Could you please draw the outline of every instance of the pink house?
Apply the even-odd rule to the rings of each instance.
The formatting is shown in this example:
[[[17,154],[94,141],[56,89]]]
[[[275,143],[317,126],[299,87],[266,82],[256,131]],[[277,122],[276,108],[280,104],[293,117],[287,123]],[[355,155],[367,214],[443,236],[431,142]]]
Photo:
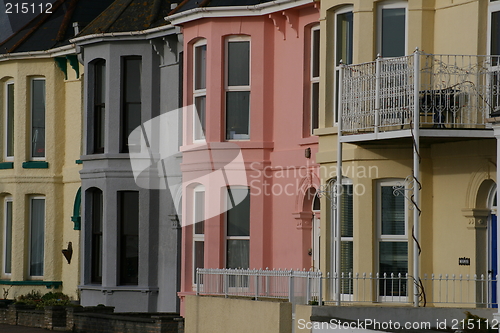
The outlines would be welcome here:
[[[319,139],[311,133],[318,127],[319,47],[319,4],[309,0],[260,2],[254,0],[246,1],[244,6],[236,6],[229,0],[207,3],[190,0],[180,4],[167,18],[174,24],[182,27],[184,42],[183,104],[196,106],[184,114],[182,158],[183,187],[182,192],[182,231],[181,304],[185,295],[194,293],[196,288],[195,268],[310,269],[319,267],[319,201],[315,195],[319,186],[318,164],[314,161]]]

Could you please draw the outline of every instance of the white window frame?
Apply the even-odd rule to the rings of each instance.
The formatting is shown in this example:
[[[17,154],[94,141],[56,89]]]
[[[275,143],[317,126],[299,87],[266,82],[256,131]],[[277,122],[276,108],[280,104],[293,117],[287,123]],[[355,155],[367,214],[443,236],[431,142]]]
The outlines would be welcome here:
[[[46,81],[46,77],[33,77],[30,81],[30,159],[34,161],[42,161],[46,160],[46,154],[47,142],[46,138],[47,130],[46,132],[47,125],[46,121],[47,109],[47,104]],[[44,81],[45,94],[44,97],[44,103],[45,117],[44,124],[45,128],[44,141],[44,157],[34,157],[33,154],[33,97],[33,83],[36,81]]]
[[[29,199],[29,240],[28,263],[28,276],[32,279],[42,279],[45,273],[45,245],[43,245],[44,258],[42,258],[43,270],[43,275],[31,275],[31,264],[32,254],[31,250],[32,228],[32,204],[33,200],[44,200],[44,213],[43,222],[44,226],[43,241],[45,243],[46,229],[45,231],[46,225],[46,200],[45,196],[31,196]]]
[[[315,32],[320,32],[320,25],[318,24],[313,26],[310,30],[310,66],[309,71],[310,75],[310,112],[309,131],[311,135],[314,135],[313,121],[314,105],[315,104],[313,90],[314,92],[314,85],[318,85],[318,99],[316,103],[318,107],[316,116],[318,119],[318,129],[319,127],[319,89],[321,68],[320,64],[321,44],[320,39],[320,35],[318,35],[318,51],[317,58],[314,57],[315,43],[314,45],[315,40],[314,36]],[[314,65],[317,60],[318,66],[318,76],[314,76]]]
[[[193,107],[193,142],[205,142],[206,138],[206,106],[207,90],[206,88],[207,84],[206,80],[207,61],[205,58],[205,67],[204,65],[205,73],[205,88],[196,89],[197,75],[196,67],[197,61],[197,48],[205,46],[206,48],[205,56],[207,56],[208,47],[207,44],[207,40],[203,39],[193,44]],[[205,133],[201,132],[201,138],[196,135],[201,131],[203,127],[201,123],[201,119],[198,120],[196,103],[196,99],[201,97],[205,97],[205,108],[204,112],[205,120]]]
[[[407,270],[410,275],[409,258],[410,260],[408,233],[408,221],[409,217],[408,210],[408,203],[405,197],[403,197],[404,203],[405,225],[404,224],[405,230],[404,235],[382,235],[382,187],[391,186],[389,187],[400,186],[404,186],[404,179],[395,178],[397,179],[384,179],[377,182],[376,195],[377,226],[376,263],[377,274],[379,273],[379,278],[383,278],[383,272],[379,272],[380,263],[380,242],[404,242],[407,246]],[[389,301],[407,302],[409,294],[411,293],[410,289],[412,285],[407,282],[407,296],[382,296],[377,293],[378,300],[382,302]],[[398,195],[402,196],[406,193],[401,193]],[[401,191],[406,190],[406,186]],[[377,285],[380,281],[376,281]],[[378,289],[378,284],[376,288]]]
[[[204,203],[203,207],[204,217],[204,224],[206,220],[206,193],[204,185],[198,185],[193,189],[192,196],[193,203],[192,208],[192,220],[193,222],[192,226],[193,232],[192,251],[193,275],[192,280],[193,286],[193,290],[196,290],[197,286],[196,279],[195,280],[196,270],[195,266],[196,262],[196,245],[195,247],[196,242],[203,242],[205,249],[205,233],[201,234],[196,233],[196,227],[195,223],[197,223],[196,218],[196,208],[198,205],[196,198],[196,193],[204,192]],[[206,229],[206,223],[203,228]]]
[[[408,54],[407,53],[408,47],[408,5],[407,1],[395,0],[389,0],[378,3],[377,8],[377,50],[377,54],[382,55],[382,13],[383,9],[390,9],[405,8],[405,36],[404,55]]]
[[[500,53],[497,58],[496,56],[497,62],[494,66],[493,63],[493,57],[489,57],[490,64],[488,68],[487,85],[487,91],[486,98],[490,106],[495,106],[497,107],[491,111],[493,112],[497,111],[500,107],[500,101],[497,97],[496,101],[491,93],[494,89],[491,85],[496,84],[498,89],[500,89]],[[488,7],[487,32],[487,54],[491,56],[491,28],[492,22],[491,17],[494,12],[500,12],[500,1],[490,2]]]
[[[492,2],[490,0],[488,8],[487,30],[487,54],[491,56],[491,23],[492,25],[491,19],[492,13],[496,12],[500,12],[500,1],[496,1]]]
[[[355,8],[351,5],[343,7],[335,12],[334,33],[335,40],[333,54],[335,69],[335,76],[333,82],[333,113],[334,111],[333,118],[334,126],[338,126],[338,111],[339,109],[338,100],[340,96],[337,98],[339,88],[337,86],[337,77],[340,81],[340,65],[336,64],[341,62],[339,61],[342,60],[344,64],[346,64],[345,59],[338,59],[337,58],[337,52],[338,42],[337,38],[338,32],[337,28],[338,16],[349,12],[353,12]]]
[[[2,259],[2,274],[7,277],[10,277],[12,272],[12,257],[13,239],[12,234],[13,226],[12,221],[13,223],[13,216],[11,215],[10,227],[11,228],[10,232],[11,236],[10,250],[11,256],[10,260],[11,264],[11,272],[6,272],[7,252],[7,204],[11,202],[11,214],[13,213],[13,199],[11,196],[7,196],[4,200],[3,223],[3,243],[2,248],[3,252]]]
[[[251,86],[252,68],[251,64],[252,54],[252,49],[251,40],[250,36],[240,36],[236,35],[227,37],[225,41],[225,64],[224,62],[225,70],[225,79],[224,77],[225,85],[225,90],[224,99],[225,103],[224,128],[224,137],[225,141],[245,141],[250,140],[251,136]],[[244,138],[243,134],[237,134],[242,136],[241,138],[237,138],[229,139],[227,137],[227,94],[229,92],[245,92],[248,91],[250,96],[249,101],[248,109],[249,114],[248,129],[248,136]],[[229,86],[229,77],[228,79],[229,72],[228,68],[229,62],[229,46],[228,48],[230,42],[249,42],[249,62],[248,66],[249,70],[249,80],[248,85],[236,86]]]
[[[14,132],[10,133],[8,128],[9,122],[9,96],[8,92],[9,86],[12,86],[14,90],[14,95],[15,93],[15,89],[14,80],[8,80],[5,84],[4,94],[5,98],[4,97],[5,103],[4,107],[5,113],[5,118],[4,116],[5,122],[4,127],[5,131],[4,140],[4,161],[13,161],[14,159],[14,155],[10,156],[8,154],[8,149],[9,133],[12,137],[13,141],[14,141]],[[14,114],[15,114],[15,103],[14,105]],[[14,119],[15,119],[15,115],[14,115]]]

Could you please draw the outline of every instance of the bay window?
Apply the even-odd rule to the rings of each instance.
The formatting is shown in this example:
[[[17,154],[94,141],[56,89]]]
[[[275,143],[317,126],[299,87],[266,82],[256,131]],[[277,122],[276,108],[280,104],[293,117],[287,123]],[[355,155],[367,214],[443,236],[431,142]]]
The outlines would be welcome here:
[[[226,268],[236,268],[245,269],[249,268],[249,260],[250,254],[249,250],[250,240],[250,193],[248,188],[238,187],[227,187],[226,203],[228,209],[226,213]]]
[[[193,97],[195,108],[193,127],[194,136],[194,140],[205,140],[206,120],[206,65],[207,45],[205,40],[194,44],[194,80]]]
[[[29,254],[29,275],[35,277],[41,277],[44,273],[44,252],[45,230],[45,197],[32,197],[30,200],[30,231]]]
[[[45,80],[44,78],[33,78],[31,81],[31,155],[32,159],[45,159],[45,111],[46,103]]]
[[[406,35],[407,37],[406,11],[407,3],[402,1],[387,1],[381,3],[378,7],[378,13],[377,17],[378,21],[377,27],[378,31],[378,53],[383,57],[395,57],[404,56],[406,53]]]
[[[5,160],[12,160],[14,156],[14,82],[9,80],[6,84],[5,95],[5,154]]]

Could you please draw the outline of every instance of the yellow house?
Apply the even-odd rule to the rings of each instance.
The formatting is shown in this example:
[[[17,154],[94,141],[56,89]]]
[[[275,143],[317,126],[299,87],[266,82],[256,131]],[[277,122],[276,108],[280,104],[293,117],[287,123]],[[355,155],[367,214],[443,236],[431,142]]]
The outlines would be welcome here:
[[[65,1],[59,1],[52,7],[50,15],[40,15],[0,44],[0,192],[0,276],[1,298],[11,299],[34,290],[43,294],[50,291],[60,291],[78,300],[79,268],[80,204],[80,163],[82,135],[82,74],[74,46],[67,41],[78,32],[79,25],[67,23],[81,21],[83,15],[97,16],[112,1],[102,1],[91,6],[81,4],[71,8],[63,6]]]
[[[330,274],[331,284],[326,286],[325,301],[335,304],[385,302],[423,306],[441,306],[492,307],[496,305],[497,244],[496,229],[496,141],[488,118],[498,109],[500,98],[498,57],[500,49],[500,2],[484,0],[429,0],[413,1],[321,0],[321,53],[320,128],[315,132],[319,137],[319,151],[315,159],[320,165],[323,190],[321,233],[321,271]],[[343,186],[335,187],[342,178]]]

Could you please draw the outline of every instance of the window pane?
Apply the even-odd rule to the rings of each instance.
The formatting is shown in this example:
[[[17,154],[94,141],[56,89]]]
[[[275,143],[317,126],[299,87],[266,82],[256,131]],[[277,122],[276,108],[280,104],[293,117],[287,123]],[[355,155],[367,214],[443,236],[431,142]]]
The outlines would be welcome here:
[[[10,157],[14,156],[14,84],[7,84],[7,109],[6,116],[7,114],[6,125],[6,129],[7,133],[6,138],[6,157]]]
[[[31,134],[32,144],[32,157],[45,157],[45,80],[32,80],[32,112],[31,116],[32,128]]]
[[[385,273],[389,274],[393,273],[396,274],[400,273],[405,274],[408,272],[408,247],[407,242],[379,242],[379,259],[380,263],[379,272],[381,274]]]
[[[320,46],[320,29],[316,29],[312,31],[312,55],[311,53],[312,61],[312,66],[311,71],[312,77],[319,77],[319,70],[320,64],[319,66]]]
[[[135,191],[124,191],[119,193],[119,207],[120,229],[120,284],[137,285],[138,283],[139,257],[139,193]]]
[[[30,226],[30,257],[29,276],[43,276],[44,264],[44,229],[45,207],[45,199],[31,199]]]
[[[204,234],[204,221],[205,199],[205,192],[200,191],[196,191],[195,194],[195,212],[194,216],[195,230],[194,229],[195,234]]]
[[[206,89],[206,55],[207,45],[202,45],[195,48],[195,82],[194,87],[196,90],[201,89]]]
[[[313,130],[318,128],[319,126],[319,82],[314,82],[316,83],[312,83],[312,87],[311,98],[312,98],[311,105],[311,129]]]
[[[5,242],[4,249],[5,257],[4,272],[10,275],[11,271],[12,249],[12,201],[6,201],[5,208]]]
[[[382,217],[382,229],[381,231],[382,235],[405,235],[405,200],[404,196],[400,195],[394,195],[392,186],[381,186],[382,198],[382,205],[381,209]]]
[[[130,57],[126,59],[125,57],[123,78],[124,82],[124,94],[123,99],[124,103],[122,112],[121,135],[121,152],[129,152],[128,143],[128,136],[133,130],[141,124],[141,58],[137,57]]]
[[[340,265],[341,273],[344,273],[344,277],[347,279],[342,280],[341,289],[341,293],[346,294],[352,294],[353,290],[352,280],[348,280],[349,274],[353,272],[353,241],[341,241],[341,261]]]
[[[202,140],[205,138],[206,114],[206,96],[200,96],[195,98],[195,100],[196,114],[198,119],[195,119],[195,137],[194,135],[195,140]]]
[[[491,13],[491,45],[490,54],[493,55],[500,55],[500,10],[499,12],[495,12]]]
[[[249,75],[250,43],[247,41],[243,41],[239,42],[228,42],[228,86],[249,86]]]
[[[404,56],[405,52],[405,8],[392,8],[390,9],[382,9],[382,38],[381,42],[382,48],[382,57],[393,57]]]
[[[228,239],[227,242],[227,268],[238,268],[245,269],[249,268],[249,240],[236,240]]]
[[[226,139],[230,140],[233,139],[237,140],[242,139],[249,139],[249,103],[250,91],[231,91],[226,93]]]
[[[91,282],[96,283],[102,283],[102,264],[103,242],[102,231],[103,233],[103,202],[102,191],[98,190],[91,191],[91,206],[92,228],[92,253],[91,276]]]
[[[93,153],[104,153],[104,142],[105,114],[106,82],[106,68],[105,61],[97,61],[94,66],[95,74],[94,81],[95,79],[94,90],[94,123],[93,132],[94,146]]]
[[[227,197],[227,207],[234,207],[227,211],[227,236],[250,236],[250,229],[249,231],[250,224],[250,200],[249,189],[230,189],[229,187]],[[234,206],[234,202],[238,202],[239,200],[235,200],[235,198],[244,198],[238,205]]]
[[[343,185],[343,194],[341,198],[341,237],[353,237],[353,185]]]
[[[386,279],[381,279],[379,283],[379,294],[382,296],[407,296],[407,282],[404,278],[408,270],[408,246],[407,242],[379,242],[379,263],[380,261],[379,271],[381,278],[385,272],[387,275]],[[397,277],[399,273],[404,279],[398,279]],[[391,278],[391,274],[394,274],[395,278]]]
[[[195,284],[197,282],[196,277],[197,279],[196,273],[196,269],[199,268],[204,268],[204,241],[195,241],[194,244],[194,270],[193,275],[194,273],[194,278],[193,280]]]
[[[336,56],[336,60],[338,66],[341,60],[345,64],[352,64],[353,48],[353,12],[346,12],[348,13],[337,14],[337,25]]]

